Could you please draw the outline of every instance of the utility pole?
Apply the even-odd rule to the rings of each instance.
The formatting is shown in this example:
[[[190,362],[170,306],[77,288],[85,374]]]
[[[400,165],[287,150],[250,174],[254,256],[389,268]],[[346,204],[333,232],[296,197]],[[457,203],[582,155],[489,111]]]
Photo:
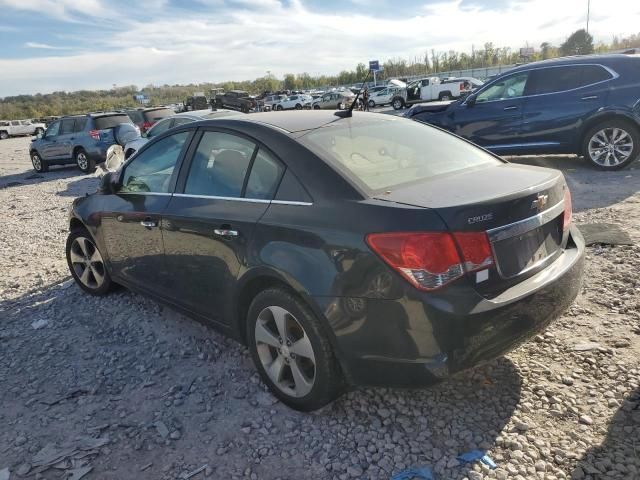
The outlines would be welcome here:
[[[587,0],[587,17],[586,28],[586,32],[589,33],[589,29],[590,11],[590,0]]]

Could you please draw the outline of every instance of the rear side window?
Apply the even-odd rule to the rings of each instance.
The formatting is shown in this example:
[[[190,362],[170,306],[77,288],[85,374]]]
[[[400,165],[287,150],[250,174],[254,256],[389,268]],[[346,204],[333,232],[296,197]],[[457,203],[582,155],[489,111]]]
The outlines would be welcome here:
[[[259,199],[272,199],[283,171],[283,168],[279,161],[274,158],[267,152],[263,149],[259,149],[252,166],[246,188],[245,197]]]
[[[573,66],[566,66],[541,69],[532,71],[528,94],[543,94],[559,92],[575,89],[603,81],[611,78],[611,74],[605,69],[599,66],[593,65],[577,65]]]
[[[95,125],[97,130],[103,130],[113,128],[120,124],[125,123],[132,123],[129,117],[125,114],[114,115],[106,116],[95,118]]]
[[[160,109],[154,110],[144,112],[145,121],[152,122],[156,122],[162,119],[175,115],[174,111],[170,109]]]
[[[185,194],[239,198],[242,194],[242,189],[250,161],[256,149],[256,144],[240,137],[226,133],[207,131],[203,135],[192,160],[185,187]]]
[[[63,135],[73,133],[74,129],[74,119],[66,119],[61,121],[60,132],[59,130],[59,135]]]
[[[87,117],[82,117],[84,118],[77,118],[75,119],[75,123],[73,131],[76,132],[80,132],[84,131],[87,121]]]
[[[447,133],[421,123],[402,118],[384,116],[379,118],[363,120],[344,119],[327,127],[315,129],[302,136],[298,140],[369,194],[387,190],[403,184],[422,181],[441,175],[483,166],[502,165],[501,161],[478,148]]]

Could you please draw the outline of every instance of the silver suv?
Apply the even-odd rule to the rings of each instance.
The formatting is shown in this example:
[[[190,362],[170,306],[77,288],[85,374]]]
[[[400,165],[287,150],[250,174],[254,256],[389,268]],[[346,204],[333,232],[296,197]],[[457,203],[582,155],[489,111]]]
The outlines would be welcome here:
[[[38,135],[44,133],[46,127],[44,123],[33,123],[29,120],[0,120],[0,139],[6,139],[13,136],[34,135]]]

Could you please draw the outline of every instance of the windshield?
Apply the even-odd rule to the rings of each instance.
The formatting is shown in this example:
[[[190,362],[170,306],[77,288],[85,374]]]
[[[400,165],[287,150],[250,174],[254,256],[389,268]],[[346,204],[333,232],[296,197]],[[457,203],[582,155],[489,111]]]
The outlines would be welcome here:
[[[124,123],[132,124],[131,120],[128,115],[124,114],[118,114],[120,115],[115,115],[99,117],[95,118],[95,126],[97,130],[103,130],[113,128],[118,125]]]
[[[369,194],[390,189],[399,185],[425,180],[440,175],[485,165],[500,165],[501,161],[480,149],[445,132],[421,123],[398,117],[381,118],[361,117],[343,119],[328,126],[310,131],[299,138],[300,142],[325,159],[345,176],[353,181]]]
[[[156,122],[164,118],[175,115],[175,113],[173,110],[166,108],[168,109],[161,109],[146,111],[144,115],[147,121],[152,122]]]

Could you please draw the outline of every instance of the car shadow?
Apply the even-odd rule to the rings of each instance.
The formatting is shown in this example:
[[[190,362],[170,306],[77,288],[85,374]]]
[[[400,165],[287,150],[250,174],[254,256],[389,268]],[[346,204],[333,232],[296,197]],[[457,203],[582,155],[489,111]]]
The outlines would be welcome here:
[[[10,188],[12,187],[36,184],[41,183],[64,179],[77,176],[84,175],[76,166],[61,166],[59,167],[51,167],[48,172],[38,173],[32,170],[23,171],[23,172],[0,176],[0,189]]]
[[[640,162],[636,161],[628,168],[616,171],[601,171],[590,165],[588,161],[574,155],[543,155],[533,156],[505,157],[509,162],[557,169],[562,171],[566,178],[572,194],[572,204],[574,212],[607,207],[620,202],[640,191]]]
[[[76,197],[81,196],[87,193],[94,193],[97,189],[100,183],[100,178],[90,175],[89,175],[70,182],[66,184],[66,189],[58,191],[56,194],[63,197]]]
[[[599,445],[587,450],[579,460],[571,475],[572,479],[596,480],[602,478],[640,480],[640,387],[623,400],[619,408],[611,419],[605,440]]]

